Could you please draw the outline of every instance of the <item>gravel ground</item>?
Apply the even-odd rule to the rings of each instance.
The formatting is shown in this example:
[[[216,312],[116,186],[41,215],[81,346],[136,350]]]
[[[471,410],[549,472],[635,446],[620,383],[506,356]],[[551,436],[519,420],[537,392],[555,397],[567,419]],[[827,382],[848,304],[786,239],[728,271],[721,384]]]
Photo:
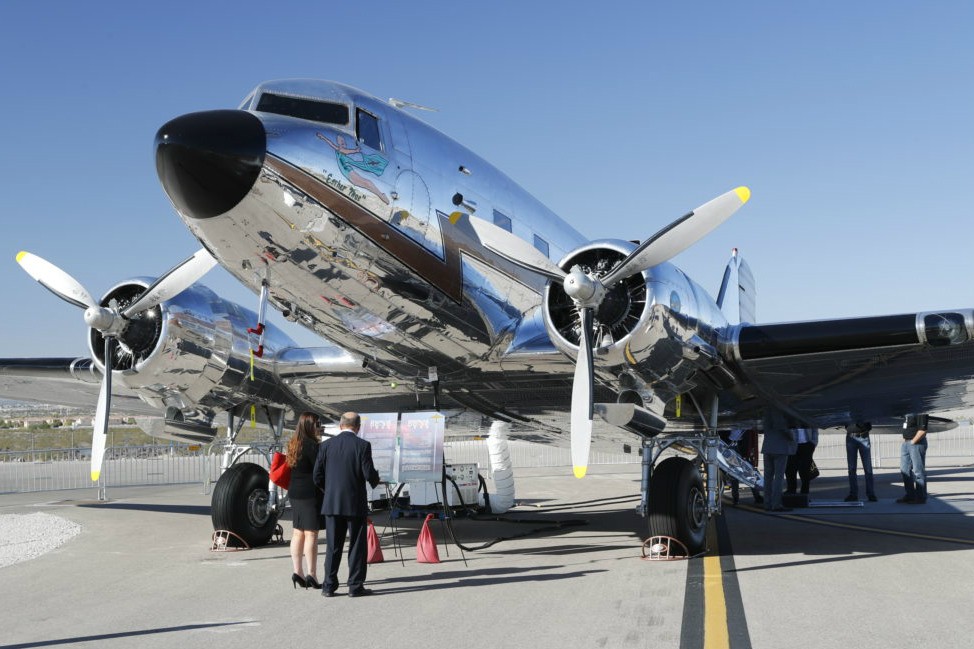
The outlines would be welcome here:
[[[0,515],[0,568],[36,558],[59,547],[81,532],[82,526],[57,516],[38,512],[26,515],[12,514]]]

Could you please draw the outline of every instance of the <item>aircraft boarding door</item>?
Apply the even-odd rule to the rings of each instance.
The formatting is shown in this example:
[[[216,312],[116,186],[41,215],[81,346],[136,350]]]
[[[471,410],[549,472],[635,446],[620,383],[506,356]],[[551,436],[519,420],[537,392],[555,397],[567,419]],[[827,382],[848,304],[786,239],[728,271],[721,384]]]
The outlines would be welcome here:
[[[409,135],[396,111],[389,111],[386,116],[396,160],[400,163],[390,206],[390,223],[398,228],[407,236],[440,258],[444,259],[444,246],[439,221],[432,207],[429,189],[422,176],[412,168]]]
[[[439,222],[432,209],[429,190],[419,174],[411,170],[402,170],[396,180],[395,198],[391,206],[391,223],[398,228],[406,235],[440,258],[444,259],[444,246]]]

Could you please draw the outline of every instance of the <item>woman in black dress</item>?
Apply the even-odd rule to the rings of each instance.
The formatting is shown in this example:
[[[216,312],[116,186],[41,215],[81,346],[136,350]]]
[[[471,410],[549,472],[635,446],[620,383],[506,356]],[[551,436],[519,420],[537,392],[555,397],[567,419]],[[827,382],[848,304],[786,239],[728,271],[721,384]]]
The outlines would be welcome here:
[[[288,491],[292,510],[293,535],[290,544],[290,552],[293,564],[292,585],[306,587],[321,588],[316,576],[319,531],[322,527],[320,512],[324,494],[313,484],[312,475],[320,439],[320,419],[315,413],[304,412],[300,416],[293,435],[288,444],[286,453],[287,463],[291,470],[290,486]],[[303,566],[306,561],[307,569]]]

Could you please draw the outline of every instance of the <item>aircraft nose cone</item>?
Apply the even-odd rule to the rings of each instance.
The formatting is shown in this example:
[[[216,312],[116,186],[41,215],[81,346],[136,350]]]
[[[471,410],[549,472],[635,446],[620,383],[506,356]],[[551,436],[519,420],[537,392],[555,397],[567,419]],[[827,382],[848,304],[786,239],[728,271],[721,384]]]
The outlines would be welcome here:
[[[248,193],[259,175],[266,149],[266,133],[260,120],[248,112],[236,110],[219,110],[187,114],[169,121],[158,130],[155,140],[157,174],[167,193],[179,211],[192,218],[203,219],[223,214],[238,204]]]

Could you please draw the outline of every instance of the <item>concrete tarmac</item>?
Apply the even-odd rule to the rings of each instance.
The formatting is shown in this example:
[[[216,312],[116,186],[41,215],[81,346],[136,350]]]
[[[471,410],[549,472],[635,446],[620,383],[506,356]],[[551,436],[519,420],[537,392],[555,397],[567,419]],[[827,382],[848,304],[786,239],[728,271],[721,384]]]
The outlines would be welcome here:
[[[81,524],[81,534],[44,556],[0,569],[0,647],[277,647],[298,645],[348,647],[528,647],[544,649],[571,647],[855,647],[865,649],[917,646],[971,647],[974,633],[974,471],[971,467],[931,469],[930,501],[921,507],[893,503],[902,492],[897,472],[877,471],[878,502],[856,507],[819,507],[772,515],[749,506],[750,491],[713,523],[709,556],[683,561],[645,561],[640,558],[646,523],[632,512],[638,502],[639,466],[593,466],[585,480],[575,480],[568,469],[521,470],[516,476],[519,506],[505,516],[525,522],[456,520],[456,537],[469,548],[510,536],[486,549],[462,553],[454,544],[445,549],[446,528],[433,521],[441,564],[415,562],[420,518],[398,519],[404,563],[396,556],[385,512],[374,516],[386,561],[369,567],[368,582],[375,596],[322,598],[318,591],[291,589],[289,548],[284,544],[237,552],[210,552],[209,498],[198,485],[109,488],[109,503],[95,503],[96,490],[5,495],[0,502],[0,514],[47,512]],[[841,501],[846,492],[845,472],[828,468],[813,484],[813,502]],[[287,538],[291,523],[282,521]]]

